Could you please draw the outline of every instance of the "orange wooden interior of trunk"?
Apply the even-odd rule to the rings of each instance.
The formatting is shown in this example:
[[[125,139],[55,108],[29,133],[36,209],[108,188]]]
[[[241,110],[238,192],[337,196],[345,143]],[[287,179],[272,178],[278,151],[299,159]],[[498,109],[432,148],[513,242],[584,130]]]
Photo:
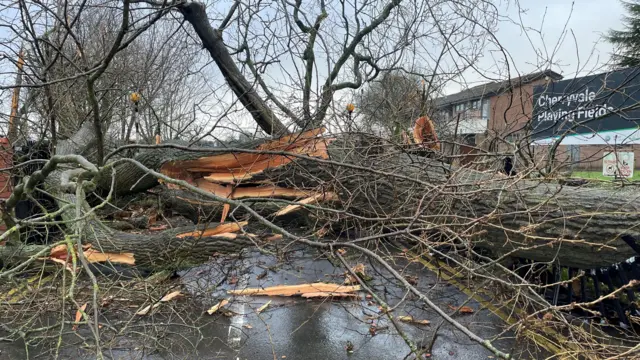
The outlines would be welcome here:
[[[416,144],[424,146],[430,148],[434,150],[440,150],[440,146],[438,138],[436,133],[434,124],[428,116],[424,116],[417,119],[413,129],[413,137]]]
[[[242,230],[242,228],[248,224],[247,220],[242,222],[221,224],[213,228],[208,228],[200,231],[196,231],[184,233],[180,234],[176,236],[177,238],[194,237],[218,236],[235,237],[230,234],[232,234]]]
[[[261,144],[254,149],[260,151],[282,152],[282,154],[271,154],[236,152],[204,157],[193,160],[179,161],[174,161],[164,164],[160,170],[165,175],[185,181],[222,198],[231,199],[256,198],[280,198],[305,199],[299,204],[306,204],[322,199],[330,200],[336,198],[332,194],[328,195],[323,192],[318,192],[313,189],[285,188],[271,183],[267,180],[256,181],[251,179],[256,175],[268,170],[288,165],[296,161],[296,157],[288,154],[296,154],[323,159],[329,159],[327,146],[331,140],[321,136],[325,131],[324,127],[304,132],[287,136]],[[275,215],[282,215],[299,209],[302,205],[290,205],[285,207]],[[230,209],[230,205],[224,204],[221,222],[225,220]],[[167,184],[168,188],[179,188],[179,186]]]

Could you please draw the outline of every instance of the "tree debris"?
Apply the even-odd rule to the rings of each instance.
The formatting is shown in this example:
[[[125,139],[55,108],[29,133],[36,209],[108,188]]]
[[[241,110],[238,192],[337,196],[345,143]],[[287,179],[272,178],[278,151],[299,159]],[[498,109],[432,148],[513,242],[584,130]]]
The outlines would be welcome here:
[[[230,235],[239,231],[248,224],[248,221],[244,221],[242,222],[224,223],[213,228],[208,228],[201,231],[197,231],[184,233],[175,236],[179,238],[190,237],[194,237],[215,236],[213,235],[221,236]]]
[[[77,330],[78,325],[80,321],[82,318],[82,312],[84,312],[85,311],[87,307],[87,303],[84,303],[76,312],[75,316],[74,325],[73,324],[72,329],[73,331]]]
[[[308,293],[304,293],[300,295],[304,298],[313,298],[334,297],[340,297],[345,298],[349,297],[353,298],[357,298],[359,296],[355,293],[350,293],[328,292],[310,292]]]
[[[407,315],[408,316],[398,316],[397,319],[403,322],[418,324],[423,325],[429,325],[430,323],[430,321],[425,319],[423,320],[419,320]]]
[[[211,315],[215,313],[221,308],[228,304],[229,303],[229,299],[226,299],[219,302],[215,305],[213,306],[209,309],[207,311],[208,314]]]
[[[165,295],[164,297],[160,299],[160,302],[167,302],[174,299],[178,297],[182,297],[183,295],[180,290],[175,290],[177,291],[174,291]]]
[[[142,316],[146,315],[150,313],[150,311],[155,309],[161,305],[161,303],[167,302],[184,295],[178,290],[167,294],[160,299],[159,301],[152,305],[148,305],[142,309],[136,312],[136,315]]]
[[[329,192],[324,193],[319,193],[314,195],[310,197],[305,198],[299,201],[295,204],[289,205],[276,212],[275,216],[280,216],[296,211],[301,208],[305,205],[325,201],[329,201],[338,199],[338,197],[335,193]]]
[[[470,307],[469,306],[455,307],[449,304],[448,307],[453,311],[457,311],[462,314],[469,314],[474,313],[474,310]]]
[[[323,283],[314,283],[310,284],[290,285],[285,285],[263,288],[248,288],[240,290],[229,290],[228,293],[234,295],[245,295],[268,296],[302,296],[307,293],[323,293],[332,294],[326,296],[337,296],[334,294],[351,293],[360,291],[360,286],[346,286],[337,284]]]
[[[413,138],[414,142],[420,146],[430,148],[434,150],[440,150],[440,144],[438,138],[436,134],[435,127],[433,123],[429,117],[424,116],[417,119],[413,129]]]
[[[269,301],[260,307],[256,310],[256,313],[259,314],[263,311],[271,304],[272,300],[269,300]]]
[[[362,279],[365,280],[370,279],[366,276],[365,271],[365,265],[361,263],[359,263],[352,268],[351,271],[356,274]],[[348,271],[346,272],[345,273],[345,278],[344,285],[357,284],[358,280],[351,274],[352,273]]]

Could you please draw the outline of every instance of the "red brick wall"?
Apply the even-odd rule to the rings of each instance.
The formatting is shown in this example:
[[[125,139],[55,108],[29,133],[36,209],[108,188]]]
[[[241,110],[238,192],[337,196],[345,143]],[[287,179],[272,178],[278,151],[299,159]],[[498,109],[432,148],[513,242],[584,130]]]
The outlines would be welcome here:
[[[517,135],[531,119],[533,111],[533,87],[545,83],[545,79],[541,79],[491,98],[490,119],[488,123],[487,140],[483,146],[486,150],[495,151],[511,151],[508,145],[495,138],[511,135]],[[602,158],[614,149],[609,145],[580,145],[580,162],[574,165],[578,170],[602,171]],[[570,165],[569,147],[563,145],[558,147],[554,161],[556,165]],[[640,145],[631,145],[618,148],[618,151],[633,151],[635,155],[635,168],[640,170]],[[549,150],[549,146],[533,146],[536,158],[546,162]],[[493,148],[489,149],[488,145],[493,142]]]
[[[508,135],[523,128],[526,123],[531,119],[533,110],[533,87],[537,85],[544,84],[546,80],[542,79],[523,86],[517,87],[510,91],[506,91],[500,95],[492,97],[490,103],[490,118],[488,126],[490,136],[501,135],[503,136]]]
[[[10,144],[7,138],[0,138],[0,168],[7,168],[12,166],[12,152]],[[12,189],[11,186],[11,179],[9,171],[0,171],[0,199],[7,199],[11,194]],[[0,222],[0,231],[6,230],[5,224]]]
[[[517,87],[490,98],[490,117],[487,126],[487,134],[485,142],[479,145],[486,150],[490,152],[505,151],[510,151],[514,150],[503,140],[508,136],[518,136],[523,133],[524,126],[530,121],[533,111],[533,87],[545,83],[545,79],[541,79],[528,84]]]

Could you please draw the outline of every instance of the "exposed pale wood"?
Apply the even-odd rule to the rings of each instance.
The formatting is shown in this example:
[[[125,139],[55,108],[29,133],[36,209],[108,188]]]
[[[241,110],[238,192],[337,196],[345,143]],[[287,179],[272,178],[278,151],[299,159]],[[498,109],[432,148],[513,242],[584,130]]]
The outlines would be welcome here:
[[[211,315],[215,313],[221,308],[228,304],[229,302],[230,301],[226,299],[219,302],[215,305],[213,306],[209,309],[207,311],[208,314]]]
[[[17,120],[18,122],[18,111],[20,94],[23,77],[24,57],[24,52],[22,48],[21,48],[18,55],[17,69],[16,76],[15,87],[13,91],[11,102],[11,111],[9,119],[9,124],[8,129],[7,136],[10,142],[15,141],[18,127]]]
[[[91,249],[84,251],[84,254],[88,262],[107,262],[123,264],[131,265],[135,265],[135,261],[134,254],[129,252],[121,253],[104,253]]]
[[[323,283],[313,283],[311,284],[289,285],[285,285],[263,288],[250,288],[239,290],[229,290],[228,293],[234,295],[286,296],[290,296],[301,295],[305,293],[352,293],[360,290],[360,286],[346,286],[337,284]]]
[[[430,323],[430,321],[425,319],[423,320],[419,320],[407,315],[408,316],[398,316],[397,319],[401,321],[409,323],[413,323],[423,325],[429,325]]]
[[[286,150],[293,144],[299,143],[300,141],[313,138],[318,137],[323,134],[327,130],[323,127],[314,129],[300,133],[288,135],[280,138],[274,141],[259,145],[257,148],[259,150]]]
[[[205,237],[223,234],[226,233],[233,233],[239,231],[248,224],[248,221],[241,222],[237,222],[229,223],[222,224],[212,228],[208,228],[200,231],[189,232],[176,235],[177,238],[194,237],[205,236]]]
[[[413,138],[416,144],[425,145],[430,148],[434,150],[440,150],[440,146],[438,138],[435,130],[435,126],[431,120],[428,116],[424,116],[417,119],[413,129]]]
[[[166,175],[192,182],[199,178],[203,178],[209,181],[217,183],[236,183],[250,181],[254,175],[261,173],[270,168],[274,168],[286,165],[295,161],[295,157],[273,154],[233,153],[219,155],[205,156],[190,160],[178,161],[170,161],[161,165],[160,172]],[[327,146],[330,140],[315,137],[325,129],[317,129],[297,134],[289,135],[284,139],[269,141],[255,147],[259,150],[282,151],[328,159]]]
[[[321,202],[325,202],[339,199],[336,194],[331,192],[326,193],[320,193],[306,198],[299,201],[295,204],[289,205],[276,212],[275,216],[281,216],[296,211],[300,209],[305,205]]]
[[[221,217],[221,221],[220,219],[221,222],[227,221],[226,220],[230,211],[230,204],[226,203],[223,206]]]
[[[261,185],[246,187],[237,187],[226,185],[222,185],[214,183],[203,178],[194,180],[195,185],[200,188],[208,191],[220,197],[232,199],[271,197],[277,197],[294,198],[308,196],[312,193],[311,192],[292,188],[285,188],[273,185]],[[173,188],[176,186],[170,186]]]
[[[131,265],[135,265],[134,253],[106,253],[94,250],[90,246],[86,246],[83,250],[86,260],[90,263],[103,262],[107,262]],[[66,261],[69,257],[68,247],[65,245],[60,245],[51,249],[50,256],[46,259]]]
[[[291,188],[287,188],[271,185],[264,185],[260,186],[235,188],[231,194],[230,198],[234,199],[251,198],[274,198],[272,197],[281,198],[296,198],[305,196],[309,196],[312,192]]]
[[[301,297],[306,298],[324,298],[331,297],[352,298],[358,298],[358,294],[353,293],[349,293],[327,292],[311,292],[309,293],[305,293],[301,294]]]

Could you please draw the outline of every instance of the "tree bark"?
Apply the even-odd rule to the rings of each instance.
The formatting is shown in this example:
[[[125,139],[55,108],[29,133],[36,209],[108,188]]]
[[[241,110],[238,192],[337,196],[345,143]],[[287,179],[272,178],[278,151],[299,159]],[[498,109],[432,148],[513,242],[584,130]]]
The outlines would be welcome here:
[[[557,261],[560,265],[586,269],[613,265],[636,255],[624,239],[640,239],[638,225],[639,207],[632,190],[564,187],[556,183],[506,177],[496,172],[483,172],[451,166],[438,160],[410,154],[400,149],[394,149],[356,134],[346,134],[332,140],[307,133],[269,142],[250,142],[236,148],[201,149],[197,152],[178,148],[156,148],[140,152],[135,158],[148,168],[184,181],[217,196],[196,195],[173,185],[163,185],[165,196],[179,211],[195,220],[214,220],[224,212],[222,198],[240,196],[238,191],[258,191],[266,186],[276,189],[296,189],[295,194],[336,194],[340,201],[321,203],[325,210],[316,207],[293,213],[313,223],[347,222],[364,228],[372,226],[410,233],[435,229],[473,246],[491,250],[495,256],[506,254],[541,261]],[[188,240],[176,237],[178,229],[152,235],[130,234],[111,230],[92,217],[87,223],[85,232],[86,242],[101,250],[111,252],[134,252],[138,261],[156,266],[162,263],[176,264],[185,259],[200,261],[214,252],[234,251],[254,244],[254,239],[240,234],[233,240],[210,237]],[[123,162],[115,166],[116,178],[111,180],[111,167],[105,167],[99,180],[105,191],[114,180],[116,193],[123,194],[147,190],[157,185],[157,180],[132,163]],[[83,154],[94,144],[89,125],[69,140],[60,144],[58,154]],[[287,205],[267,194],[261,199],[249,199],[254,209],[270,220],[279,220],[275,212]],[[62,168],[46,177],[46,188],[60,199],[60,204],[81,201],[65,191],[61,183]],[[237,219],[249,216],[243,208],[229,210]],[[300,225],[280,221],[279,225],[290,231]],[[224,178],[224,172],[241,174],[239,178]],[[299,199],[307,195],[293,195]],[[65,218],[73,220],[73,213]],[[229,189],[233,192],[221,194]]]
[[[55,197],[61,210],[67,204],[80,205],[88,216],[82,226],[82,243],[91,245],[93,249],[110,253],[133,253],[137,266],[156,269],[181,268],[205,261],[214,253],[235,253],[254,245],[261,236],[235,232],[213,235],[187,234],[195,231],[213,228],[219,223],[204,224],[173,229],[156,233],[144,234],[128,233],[112,229],[106,226],[95,216],[90,213],[91,208],[85,199],[76,198],[63,179],[68,178],[64,173],[75,168],[57,160],[66,155],[86,155],[95,145],[95,136],[91,123],[87,122],[71,139],[59,143],[57,158],[50,161],[43,169],[46,169],[45,189]],[[7,265],[26,260],[43,249],[43,245],[25,245],[12,243],[0,247],[0,263]],[[122,185],[120,193],[129,193],[152,187],[158,183],[155,179],[139,178],[131,177],[126,171],[129,167],[121,167],[117,174],[126,176],[116,176],[116,183]],[[71,207],[60,215],[69,233],[73,233],[73,228],[77,225],[75,207]],[[167,161],[154,156],[157,152],[151,151],[140,155],[151,165],[161,164]],[[29,181],[17,187],[25,192],[34,191]],[[13,196],[5,202],[10,208],[17,201],[17,197]],[[31,178],[40,179],[41,175],[34,173]],[[103,171],[110,174],[112,169],[105,167]],[[179,154],[175,154],[175,158],[180,158]],[[103,176],[110,180],[111,176]],[[273,235],[267,232],[266,236]]]
[[[546,262],[555,260],[562,265],[585,269],[611,265],[625,260],[637,254],[622,238],[640,239],[640,230],[637,225],[640,207],[632,190],[565,187],[556,183],[507,177],[497,172],[482,172],[452,166],[439,161],[398,151],[388,151],[354,137],[347,136],[332,142],[327,149],[328,160],[296,157],[287,165],[270,167],[242,181],[242,186],[267,183],[284,188],[298,188],[317,193],[330,191],[338,194],[341,201],[337,207],[341,212],[358,216],[361,222],[396,229],[408,229],[405,224],[416,218],[415,228],[436,227],[472,243],[476,247],[489,249],[497,256],[505,254]],[[177,150],[178,158],[194,157],[194,152],[188,155]],[[203,162],[216,163],[216,155]],[[207,173],[197,172],[188,176],[206,176]],[[173,170],[182,162],[172,161]],[[204,155],[197,155],[197,159],[205,159]]]
[[[141,234],[129,233],[110,229],[97,221],[90,221],[86,228],[84,244],[91,244],[93,249],[106,253],[132,253],[135,260],[135,266],[144,269],[158,270],[187,268],[204,262],[217,253],[238,253],[247,248],[252,246],[260,239],[257,235],[254,240],[243,234],[208,236],[196,236],[178,237],[177,235],[195,231],[194,227],[190,226],[163,231],[155,234]],[[23,245],[21,246],[0,246],[0,264],[7,266],[21,263],[44,249],[45,245]]]

